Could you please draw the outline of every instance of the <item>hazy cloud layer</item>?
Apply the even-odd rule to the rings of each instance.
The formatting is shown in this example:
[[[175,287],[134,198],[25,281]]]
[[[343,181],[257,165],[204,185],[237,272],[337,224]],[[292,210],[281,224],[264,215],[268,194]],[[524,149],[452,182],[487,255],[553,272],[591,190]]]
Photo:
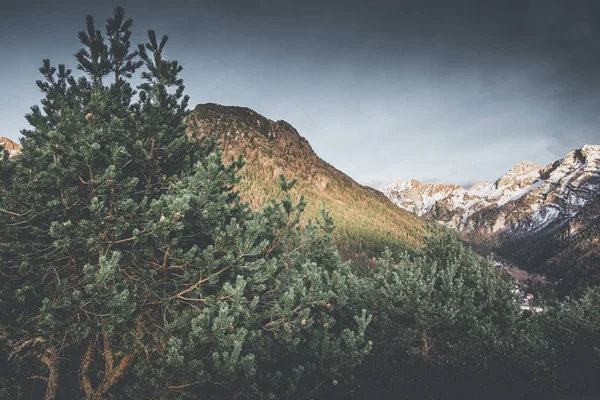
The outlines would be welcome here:
[[[184,78],[192,103],[211,102],[250,107],[269,118],[287,120],[303,134],[321,157],[361,182],[378,186],[393,180],[412,177],[425,181],[440,181],[464,184],[496,178],[518,162],[526,159],[543,165],[586,143],[600,144],[600,3],[595,1],[552,0],[454,1],[344,1],[283,1],[279,0],[197,1],[171,1],[121,2],[134,20],[135,42],[142,41],[148,27],[170,36],[167,54],[184,64]],[[42,57],[75,67],[72,55],[79,47],[76,34],[84,25],[84,15],[91,12],[99,23],[109,16],[113,5],[101,6],[95,1],[18,2],[0,5],[0,50],[7,59],[0,64],[0,134],[15,138],[26,124],[22,116],[40,99],[35,82]]]

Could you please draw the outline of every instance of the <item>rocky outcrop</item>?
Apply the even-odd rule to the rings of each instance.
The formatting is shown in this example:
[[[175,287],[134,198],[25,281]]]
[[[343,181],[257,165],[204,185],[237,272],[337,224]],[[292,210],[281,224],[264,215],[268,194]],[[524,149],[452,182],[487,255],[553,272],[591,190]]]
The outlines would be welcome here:
[[[1,147],[9,151],[9,157],[14,157],[19,151],[21,147],[20,144],[17,143],[5,137],[0,137],[0,147]]]

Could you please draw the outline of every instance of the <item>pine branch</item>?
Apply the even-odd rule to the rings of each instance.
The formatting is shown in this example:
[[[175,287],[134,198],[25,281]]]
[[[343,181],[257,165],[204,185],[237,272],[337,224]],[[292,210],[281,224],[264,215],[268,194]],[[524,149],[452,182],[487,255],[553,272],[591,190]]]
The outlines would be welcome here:
[[[46,351],[40,358],[41,362],[46,365],[49,370],[49,375],[47,379],[47,386],[45,395],[44,400],[52,400],[56,398],[56,394],[59,384],[59,366],[58,353],[54,347],[50,346]]]
[[[101,400],[105,398],[108,392],[120,379],[125,373],[135,358],[137,351],[135,348],[130,352],[126,354],[116,363],[114,355],[110,342],[110,337],[103,331],[103,344],[104,350],[102,354],[105,364],[105,374],[99,385],[94,389],[88,376],[89,368],[93,358],[95,341],[90,341],[86,353],[82,362],[81,375],[81,383],[85,393],[87,400]],[[143,328],[143,321],[142,316],[138,316],[135,331],[136,338]]]
[[[168,389],[175,390],[179,390],[187,388],[198,384],[203,383],[199,381],[193,383],[178,385],[173,385],[167,386]]]
[[[103,344],[104,350],[102,355],[105,361],[105,375],[108,376],[112,373],[114,362],[114,356],[111,348],[110,341],[106,332],[103,332]]]
[[[109,241],[108,243],[112,245],[117,244],[119,244],[131,241],[136,239],[136,237],[130,237],[128,238],[122,239],[115,241]]]
[[[93,394],[93,390],[91,382],[88,376],[87,376],[89,368],[91,362],[93,357],[94,345],[94,341],[89,341],[88,345],[87,350],[82,361],[80,376],[81,376],[81,385],[84,390],[85,396],[86,394],[86,399],[91,399]]]
[[[2,212],[6,214],[18,217],[22,217],[30,212],[32,211],[30,210],[22,214],[12,212],[2,209],[0,209],[0,212]]]
[[[164,253],[162,268],[163,268],[164,275],[163,279],[166,284],[168,277],[168,257],[170,248],[167,248],[167,249]]]
[[[194,284],[189,288],[175,295],[170,298],[171,300],[177,298],[184,300],[201,301],[205,301],[202,299],[192,299],[183,297],[183,294],[184,295],[191,292],[201,285],[201,284],[206,282],[210,279],[208,278],[203,278],[205,279],[201,279]],[[222,269],[215,274],[219,275],[224,272],[231,268],[231,266],[229,266]]]

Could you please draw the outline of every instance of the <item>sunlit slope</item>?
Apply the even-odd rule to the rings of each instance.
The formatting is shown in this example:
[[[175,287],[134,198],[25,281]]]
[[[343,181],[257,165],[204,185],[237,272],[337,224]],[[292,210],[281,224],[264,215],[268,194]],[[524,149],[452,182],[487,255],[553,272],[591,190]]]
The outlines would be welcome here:
[[[242,197],[255,208],[262,206],[271,198],[281,195],[278,185],[278,176],[283,173],[288,179],[294,178],[298,180],[294,190],[297,195],[303,194],[308,202],[306,218],[314,219],[323,205],[330,211],[336,222],[336,240],[345,255],[365,252],[369,256],[378,254],[386,245],[396,251],[413,249],[421,245],[423,235],[435,226],[396,206],[381,193],[371,188],[361,185],[317,156],[306,139],[301,136],[292,126],[284,121],[272,121],[247,108],[223,106],[214,104],[201,104],[194,109],[188,120],[192,131],[199,135],[216,134],[223,144],[225,159],[244,155],[246,165],[242,171],[243,178],[238,187]]]

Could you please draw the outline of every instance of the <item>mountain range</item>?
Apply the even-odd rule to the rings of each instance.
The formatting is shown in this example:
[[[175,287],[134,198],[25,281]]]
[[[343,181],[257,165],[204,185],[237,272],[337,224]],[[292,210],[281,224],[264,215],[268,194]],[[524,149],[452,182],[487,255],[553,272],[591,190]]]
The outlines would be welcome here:
[[[600,278],[600,253],[598,227],[600,220],[600,145],[586,145],[543,167],[525,161],[516,165],[496,181],[478,183],[467,190],[459,185],[422,183],[414,179],[399,181],[386,186],[383,190],[384,194],[399,206],[420,216],[435,221],[459,231],[475,245],[482,245],[507,257],[525,269],[548,273],[561,282],[569,290],[576,286],[568,277],[588,280],[590,284]],[[574,263],[580,266],[569,270],[566,266]],[[573,273],[579,269],[586,270],[585,274]]]
[[[495,181],[478,183],[467,189],[455,184],[422,183],[414,179],[399,181],[389,185],[381,192],[358,183],[320,158],[295,128],[285,121],[273,121],[248,108],[207,103],[196,106],[188,115],[189,134],[199,136],[213,135],[222,143],[224,161],[243,155],[245,162],[237,189],[244,200],[254,208],[259,208],[272,199],[282,195],[278,185],[279,174],[298,181],[292,192],[297,198],[303,194],[307,201],[305,220],[318,218],[322,207],[330,211],[336,223],[335,240],[345,258],[368,258],[379,255],[387,246],[396,252],[414,250],[422,245],[424,235],[446,227],[456,230],[481,253],[493,252],[527,271],[547,274],[561,284],[565,293],[577,288],[600,283],[600,145],[587,145],[544,167],[525,161],[516,165]],[[2,136],[0,145],[9,151],[11,157],[18,153],[20,145]]]

